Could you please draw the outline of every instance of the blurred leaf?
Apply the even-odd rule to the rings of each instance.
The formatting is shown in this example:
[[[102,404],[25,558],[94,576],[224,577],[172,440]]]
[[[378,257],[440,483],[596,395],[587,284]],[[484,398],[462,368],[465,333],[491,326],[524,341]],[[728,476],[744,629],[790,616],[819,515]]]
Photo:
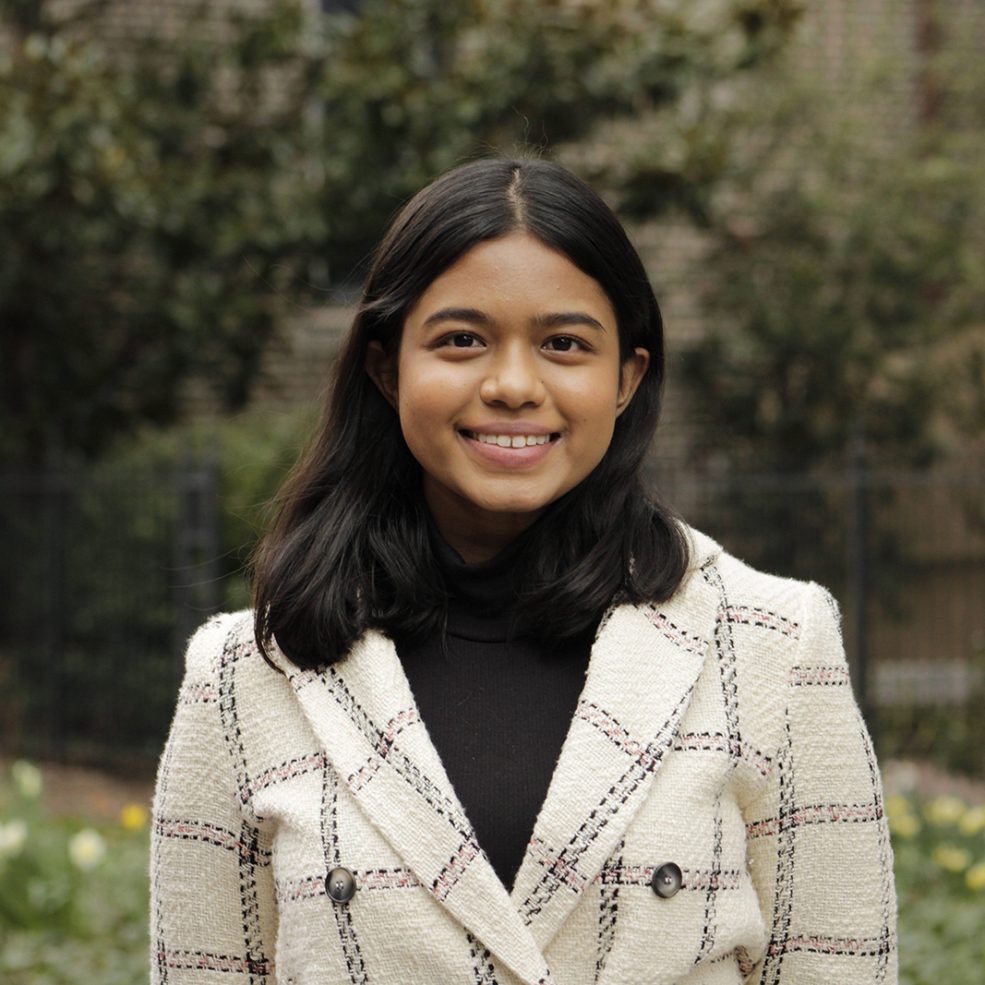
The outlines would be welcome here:
[[[809,469],[843,462],[851,441],[863,437],[870,460],[921,465],[985,424],[979,410],[985,385],[979,359],[985,340],[985,174],[979,164],[985,145],[983,132],[913,125],[888,131],[877,123],[881,75],[834,100],[824,84],[808,81],[796,65],[782,63],[773,71],[751,81],[741,103],[721,114],[722,146],[729,152],[728,176],[716,185],[706,215],[709,244],[700,299],[709,329],[691,345],[684,361],[687,379],[706,416],[697,457],[725,451],[734,462],[755,463],[757,468]],[[968,158],[967,145],[977,138],[979,155]],[[963,373],[968,381],[959,390],[954,383]]]
[[[311,204],[314,188],[301,172],[304,82],[284,76],[276,83],[277,101],[271,95],[271,75],[282,56],[274,42],[246,57],[242,49],[285,30],[281,8],[267,20],[255,20],[221,44],[191,19],[185,36],[168,46],[149,37],[108,54],[75,26],[45,19],[35,33],[18,32],[16,20],[4,24],[14,38],[11,57],[0,72],[0,390],[5,423],[0,452],[38,459],[51,447],[95,453],[142,421],[168,422],[178,410],[183,379],[204,377],[230,407],[245,401],[262,352],[290,298],[292,284],[321,228]]]

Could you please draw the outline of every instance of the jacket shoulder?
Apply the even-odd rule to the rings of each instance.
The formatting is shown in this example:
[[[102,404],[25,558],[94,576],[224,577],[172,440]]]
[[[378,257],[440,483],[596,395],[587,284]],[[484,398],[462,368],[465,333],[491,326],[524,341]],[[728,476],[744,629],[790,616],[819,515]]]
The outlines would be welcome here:
[[[693,528],[687,528],[691,549],[691,573],[715,582],[724,604],[775,614],[800,625],[820,607],[838,622],[838,607],[830,593],[823,587],[813,582],[769,573],[758,569],[731,553],[710,537]]]
[[[192,635],[186,651],[186,670],[178,702],[180,708],[197,708],[202,720],[208,720],[209,742],[225,749],[223,762],[234,770],[232,778],[241,811],[254,823],[261,824],[262,812],[257,812],[250,778],[292,759],[282,751],[289,746],[300,719],[294,693],[287,676],[266,662],[255,641],[253,611],[242,610],[213,616]]]
[[[227,648],[252,640],[253,612],[245,609],[234,612],[219,613],[211,617],[196,630],[189,640],[185,654],[185,674],[192,679],[204,679],[214,675]]]

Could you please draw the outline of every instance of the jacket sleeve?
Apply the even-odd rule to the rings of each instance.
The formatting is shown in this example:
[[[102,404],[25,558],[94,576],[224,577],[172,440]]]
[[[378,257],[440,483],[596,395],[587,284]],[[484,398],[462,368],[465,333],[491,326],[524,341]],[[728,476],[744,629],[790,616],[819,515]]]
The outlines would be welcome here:
[[[202,626],[191,640],[186,656],[186,671],[170,733],[159,767],[154,803],[151,842],[151,910],[150,937],[152,985],[204,985],[208,983],[275,985],[276,908],[269,843],[257,820],[249,815],[239,791],[237,754],[239,747],[225,722],[236,699],[229,666],[236,652],[226,643],[234,616],[219,616]]]
[[[746,808],[748,860],[766,924],[766,951],[745,979],[752,985],[894,985],[897,981],[896,906],[891,849],[879,773],[870,738],[854,699],[845,658],[836,603],[823,588],[805,585],[799,635],[783,672],[782,721],[778,721],[779,741],[769,781],[763,793]]]

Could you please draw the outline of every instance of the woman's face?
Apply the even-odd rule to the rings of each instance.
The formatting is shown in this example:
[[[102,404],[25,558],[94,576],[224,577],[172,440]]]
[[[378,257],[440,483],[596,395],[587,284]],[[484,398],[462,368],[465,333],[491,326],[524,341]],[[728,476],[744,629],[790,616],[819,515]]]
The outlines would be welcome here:
[[[602,287],[559,253],[528,234],[519,232],[477,245],[433,281],[406,317],[396,364],[374,342],[366,368],[398,412],[404,439],[423,470],[423,492],[440,532],[469,562],[492,556],[593,470],[609,447],[616,418],[628,404],[647,368],[649,354],[640,348],[621,367],[616,315]]]

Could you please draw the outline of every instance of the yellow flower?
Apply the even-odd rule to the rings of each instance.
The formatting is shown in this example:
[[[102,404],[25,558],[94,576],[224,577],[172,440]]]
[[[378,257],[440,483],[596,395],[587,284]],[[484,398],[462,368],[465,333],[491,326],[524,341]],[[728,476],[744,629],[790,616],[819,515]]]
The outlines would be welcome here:
[[[977,834],[985,829],[985,805],[980,805],[969,808],[960,820],[959,825],[961,832],[967,835],[973,835]]]
[[[939,826],[953,825],[959,821],[967,810],[966,804],[959,797],[944,795],[931,800],[924,808],[924,814],[927,820],[932,824]]]
[[[980,891],[985,890],[985,862],[980,862],[968,869],[965,876],[965,881],[969,888],[975,891]]]
[[[916,816],[911,813],[904,813],[902,814],[889,816],[889,824],[891,832],[903,838],[909,839],[916,835],[920,829],[920,823]]]
[[[5,824],[0,824],[0,859],[17,856],[21,851],[26,841],[28,832],[26,823],[20,819],[14,819]]]
[[[960,872],[965,870],[971,862],[971,856],[969,852],[955,845],[948,843],[942,843],[932,850],[931,856],[934,862],[941,868],[951,872]]]
[[[101,862],[106,853],[106,846],[102,837],[94,829],[82,829],[69,840],[68,847],[69,856],[74,865],[81,870],[85,871],[93,868]]]
[[[21,796],[27,799],[36,799],[41,793],[43,782],[41,771],[33,764],[24,760],[18,760],[11,765],[11,773],[16,787]]]
[[[887,797],[885,803],[885,812],[889,818],[905,816],[910,814],[910,804],[908,799],[904,795],[897,794]]]
[[[120,813],[120,823],[127,831],[135,831],[142,830],[147,824],[149,817],[149,813],[146,807],[137,803],[129,803],[123,807]]]
[[[46,55],[48,48],[47,44],[43,36],[37,33],[33,33],[27,37],[23,45],[23,51],[26,57],[32,61],[39,61]]]

